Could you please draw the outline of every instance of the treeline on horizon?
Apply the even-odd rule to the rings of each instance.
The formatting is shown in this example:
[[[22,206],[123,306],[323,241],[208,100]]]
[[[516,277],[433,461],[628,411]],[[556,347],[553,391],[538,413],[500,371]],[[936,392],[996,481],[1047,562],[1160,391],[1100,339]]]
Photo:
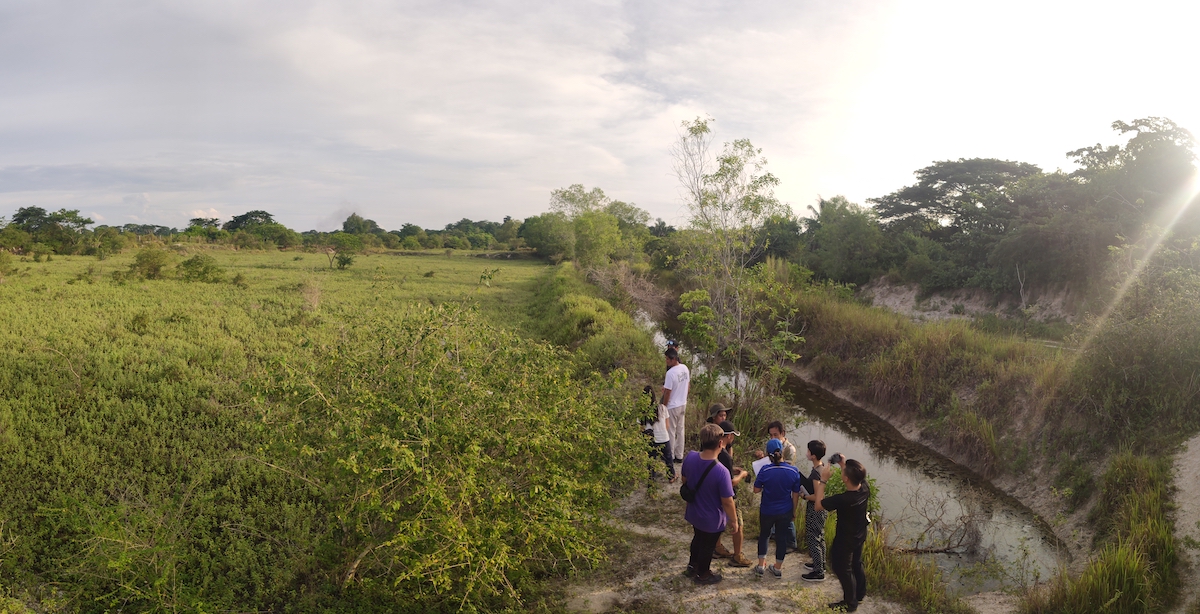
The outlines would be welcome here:
[[[1061,283],[1086,288],[1100,281],[1115,252],[1134,248],[1170,230],[1166,248],[1189,253],[1200,232],[1200,207],[1183,207],[1196,195],[1181,193],[1194,171],[1193,134],[1168,119],[1153,117],[1112,124],[1115,130],[1130,137],[1124,145],[1083,147],[1066,153],[1078,170],[1045,172],[1034,164],[987,158],[940,161],[915,172],[917,182],[859,206],[840,196],[819,199],[803,218],[790,211],[767,219],[760,229],[761,260],[769,256],[803,265],[818,278],[861,285],[884,274],[897,281],[920,284],[925,290],[976,288],[1002,293]],[[250,249],[327,248],[343,251],[377,248],[393,249],[530,250],[553,261],[574,260],[586,267],[624,260],[658,270],[673,269],[683,251],[679,244],[696,230],[677,230],[630,203],[608,198],[601,189],[575,185],[552,192],[549,212],[521,220],[506,216],[501,222],[460,220],[435,231],[409,223],[390,231],[356,214],[349,215],[340,231],[299,233],[277,222],[269,211],[254,210],[227,220],[195,217],[184,231],[154,225],[96,226],[76,210],[50,212],[35,206],[21,208],[7,222],[0,217],[0,248],[19,255],[79,254],[103,256],[145,242],[200,241]]]

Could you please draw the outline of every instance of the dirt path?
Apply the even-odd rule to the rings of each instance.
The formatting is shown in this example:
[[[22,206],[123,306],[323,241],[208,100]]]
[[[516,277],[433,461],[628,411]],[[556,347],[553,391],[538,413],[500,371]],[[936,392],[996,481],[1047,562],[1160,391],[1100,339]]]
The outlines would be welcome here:
[[[729,613],[760,612],[818,613],[829,612],[825,605],[841,599],[840,585],[831,573],[823,583],[806,583],[799,577],[805,571],[801,564],[811,561],[807,555],[794,552],[786,557],[782,579],[757,577],[750,568],[729,568],[727,559],[714,559],[714,570],[725,578],[720,584],[709,587],[696,586],[681,574],[687,564],[691,530],[683,518],[684,505],[677,493],[677,487],[660,483],[627,499],[616,514],[615,525],[627,536],[623,551],[614,553],[613,569],[589,578],[586,583],[568,586],[569,610],[581,612],[642,612],[657,613],[680,612],[716,612]],[[863,614],[899,614],[909,612],[904,606],[876,599],[869,594],[857,611]],[[744,547],[753,562],[757,547],[755,541],[748,539]],[[767,559],[774,561],[773,542]],[[727,535],[724,544],[731,546]]]
[[[1181,594],[1174,612],[1182,614],[1197,601],[1198,596],[1196,583],[1200,578],[1200,558],[1198,549],[1194,546],[1200,542],[1200,434],[1186,442],[1176,458],[1175,465],[1175,535],[1181,556],[1186,562],[1181,572]]]

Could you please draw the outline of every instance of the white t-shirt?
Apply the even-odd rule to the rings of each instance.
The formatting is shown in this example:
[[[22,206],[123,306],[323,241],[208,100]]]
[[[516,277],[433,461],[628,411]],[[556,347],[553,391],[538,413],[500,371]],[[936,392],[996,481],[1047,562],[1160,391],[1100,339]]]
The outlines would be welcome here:
[[[686,365],[680,363],[667,371],[663,388],[671,391],[666,408],[670,409],[683,406],[686,404],[690,379],[690,372]]]
[[[668,442],[670,438],[666,426],[666,422],[668,415],[665,407],[659,404],[657,412],[657,419],[653,424],[653,433],[654,443],[659,444]]]

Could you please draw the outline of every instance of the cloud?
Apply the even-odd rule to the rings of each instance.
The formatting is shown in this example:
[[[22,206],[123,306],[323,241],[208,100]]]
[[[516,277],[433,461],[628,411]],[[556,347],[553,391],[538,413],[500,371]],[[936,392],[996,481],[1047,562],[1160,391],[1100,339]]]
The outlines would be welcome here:
[[[720,140],[747,137],[763,149],[783,183],[779,194],[801,210],[818,195],[846,194],[859,201],[898,188],[932,160],[974,155],[1000,155],[1053,167],[1063,151],[1104,138],[1113,119],[1156,114],[1198,121],[1193,80],[1170,74],[1197,57],[1177,8],[1153,1],[1134,11],[1094,5],[1049,8],[1020,0],[1016,4],[884,1],[735,3],[731,1],[554,3],[449,1],[436,3],[319,0],[182,3],[124,0],[84,4],[49,0],[0,6],[0,212],[33,203],[94,210],[113,219],[139,218],[179,227],[197,210],[238,213],[263,208],[293,228],[334,228],[352,210],[393,229],[408,221],[435,228],[460,218],[524,217],[545,210],[550,190],[575,183],[598,187],[676,224],[682,213],[667,154],[681,119],[713,115]],[[1123,40],[1121,55],[1100,63],[1079,55],[1097,40]],[[1115,65],[1121,74],[1139,75],[1137,88],[1109,87]],[[1127,24],[1138,16],[1164,30],[1128,31]]]

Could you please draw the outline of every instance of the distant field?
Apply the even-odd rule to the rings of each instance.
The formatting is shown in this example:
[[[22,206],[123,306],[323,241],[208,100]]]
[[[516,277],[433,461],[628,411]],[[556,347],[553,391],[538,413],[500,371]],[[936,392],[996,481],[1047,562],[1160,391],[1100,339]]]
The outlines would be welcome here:
[[[417,302],[439,304],[449,301],[470,301],[478,304],[482,314],[499,325],[524,331],[529,323],[528,308],[537,278],[548,270],[545,264],[537,260],[480,258],[461,253],[408,255],[382,254],[359,256],[348,270],[331,270],[324,254],[289,252],[259,252],[188,248],[189,252],[174,256],[176,263],[198,252],[212,255],[226,272],[224,284],[186,283],[174,279],[113,282],[112,272],[127,270],[135,252],[128,252],[103,261],[81,256],[56,257],[50,262],[13,262],[17,270],[0,282],[0,305],[7,317],[0,321],[0,339],[13,342],[54,339],[64,341],[115,325],[144,311],[155,331],[170,336],[170,331],[227,332],[237,323],[291,315],[300,310],[335,318],[365,309],[378,310],[403,309]],[[239,272],[245,279],[244,288],[228,283]],[[183,314],[193,321],[187,325],[177,317],[173,323],[162,320]],[[480,280],[482,274],[499,269],[485,285]]]

